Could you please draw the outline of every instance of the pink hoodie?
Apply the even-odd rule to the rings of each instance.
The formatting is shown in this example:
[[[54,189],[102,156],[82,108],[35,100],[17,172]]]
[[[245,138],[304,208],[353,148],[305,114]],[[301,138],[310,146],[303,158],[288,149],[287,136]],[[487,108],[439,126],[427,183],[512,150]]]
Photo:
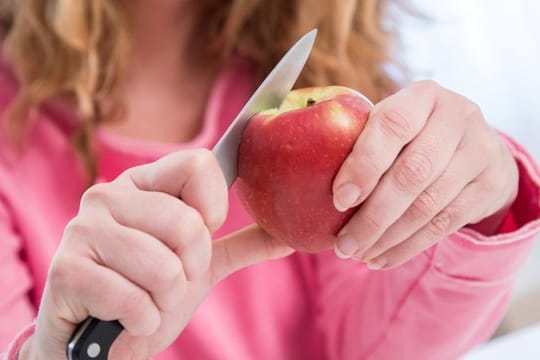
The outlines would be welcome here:
[[[286,258],[257,265],[235,273],[216,287],[200,307],[187,327],[168,349],[154,358],[162,360],[187,359],[275,360],[280,359],[454,359],[491,335],[504,312],[516,272],[526,259],[530,246],[540,229],[540,172],[529,155],[517,144],[507,139],[521,170],[519,195],[498,235],[487,237],[468,229],[458,231],[406,264],[392,271],[373,272],[358,262],[339,259],[331,252],[316,255],[294,254]],[[39,305],[50,261],[61,238],[64,226],[77,212],[80,197],[84,189],[81,174],[67,136],[74,120],[65,110],[51,106],[33,114],[34,124],[25,153],[18,156],[8,143],[5,134],[0,135],[0,349],[4,349],[6,358],[16,359],[18,346],[33,330],[32,323]],[[166,145],[121,138],[102,131],[97,134],[102,159],[99,165],[99,181],[110,181],[126,168],[154,160],[172,151],[195,147],[211,147],[254,89],[249,70],[242,64],[225,70],[215,83],[208,106],[203,129],[194,141],[181,145]],[[248,224],[250,220],[232,192],[229,218],[217,237]],[[4,111],[16,92],[16,85],[7,68],[0,69],[0,113]]]

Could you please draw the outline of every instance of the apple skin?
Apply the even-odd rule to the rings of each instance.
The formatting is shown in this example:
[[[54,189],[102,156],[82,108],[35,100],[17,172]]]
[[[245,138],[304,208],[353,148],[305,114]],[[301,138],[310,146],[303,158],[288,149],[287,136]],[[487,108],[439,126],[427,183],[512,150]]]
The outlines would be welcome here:
[[[361,94],[349,88],[338,86],[304,88],[291,91],[279,109],[271,109],[255,115],[247,125],[239,148],[238,163],[238,178],[235,186],[239,199],[252,217],[265,231],[299,251],[313,253],[333,248],[338,230],[351,218],[355,208],[340,213],[333,205],[332,183],[340,167],[351,151],[368,118],[372,103]]]

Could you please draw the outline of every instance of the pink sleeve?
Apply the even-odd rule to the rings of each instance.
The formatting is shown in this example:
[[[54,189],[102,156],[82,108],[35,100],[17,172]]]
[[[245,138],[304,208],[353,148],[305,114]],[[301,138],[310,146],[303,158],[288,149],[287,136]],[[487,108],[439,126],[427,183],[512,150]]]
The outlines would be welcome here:
[[[9,345],[6,352],[2,354],[2,360],[17,360],[21,349],[24,342],[32,336],[35,330],[35,323],[30,323],[24,328],[20,331]]]
[[[519,194],[498,234],[488,237],[469,229],[462,229],[402,266],[390,271],[370,271],[362,263],[338,260],[333,254],[320,255],[316,265],[320,290],[318,326],[325,335],[328,359],[416,359],[456,359],[476,344],[488,338],[496,328],[505,310],[515,275],[528,256],[531,245],[540,231],[540,172],[529,155],[521,147],[505,136],[518,164],[520,172]]]
[[[6,350],[8,346],[19,332],[29,324],[30,324],[35,316],[35,310],[29,299],[29,292],[32,286],[32,279],[23,259],[23,255],[21,252],[21,241],[12,223],[9,208],[0,196],[0,306],[0,353]]]

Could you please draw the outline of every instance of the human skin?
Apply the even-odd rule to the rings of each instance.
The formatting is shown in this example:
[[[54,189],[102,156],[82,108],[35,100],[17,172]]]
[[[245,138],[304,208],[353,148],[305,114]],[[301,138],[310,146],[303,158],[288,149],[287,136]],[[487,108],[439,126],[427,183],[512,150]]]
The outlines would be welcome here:
[[[371,269],[391,269],[405,262],[463,226],[470,226],[488,236],[496,231],[517,195],[518,175],[517,165],[505,143],[486,122],[479,107],[468,99],[447,89],[432,81],[422,81],[414,84],[379,102],[372,111],[365,128],[336,177],[333,186],[335,207],[341,210],[363,204],[350,221],[339,232],[335,248],[337,256],[365,261]]]
[[[65,346],[76,325],[90,315],[103,319],[119,319],[125,329],[111,349],[113,359],[148,358],[162,350],[178,336],[196,308],[216,282],[228,274],[251,264],[290,254],[292,250],[269,237],[255,226],[211,244],[210,236],[222,222],[227,210],[227,188],[220,169],[209,151],[197,150],[175,154],[149,165],[131,169],[112,182],[91,187],[81,199],[80,212],[66,228],[59,248],[51,265],[46,287],[38,314],[35,334],[22,346],[19,359],[65,358]],[[123,79],[122,98],[127,109],[124,121],[104,125],[105,130],[121,136],[161,142],[183,142],[193,137],[199,130],[214,70],[204,67],[205,62],[189,58],[189,38],[192,22],[189,2],[165,1],[158,2],[126,2],[128,14],[135,25],[133,56]],[[129,259],[117,255],[131,253]]]
[[[179,335],[198,305],[218,280],[244,266],[290,254],[291,250],[254,227],[211,244],[210,235],[223,220],[227,207],[227,189],[217,163],[208,151],[198,150],[174,154],[153,164],[131,169],[112,182],[91,187],[82,198],[80,212],[67,227],[51,267],[34,334],[23,346],[20,358],[38,359],[42,353],[49,358],[63,357],[65,345],[76,325],[90,315],[106,319],[118,319],[126,329],[112,348],[112,358],[147,358],[162,350]],[[364,131],[334,181],[335,204],[338,209],[364,204],[341,232],[336,247],[338,255],[366,261],[373,268],[392,268],[410,259],[458,228],[470,224],[487,233],[494,232],[517,193],[517,169],[510,153],[486,122],[477,106],[471,101],[428,80],[414,84],[375,105]],[[107,130],[130,137],[166,142],[186,141],[197,133],[214,72],[204,68],[203,63],[188,58],[189,10],[184,2],[163,1],[150,12],[145,7],[146,1],[132,2],[128,10],[135,26],[134,59],[127,70],[122,96],[126,103],[127,115],[124,121],[106,125]],[[126,252],[128,248],[134,255],[124,259],[115,255]],[[150,90],[154,94],[150,103],[147,95]],[[185,219],[182,227],[178,225],[179,219]],[[141,56],[151,51],[152,56]]]
[[[174,153],[153,163],[129,169],[112,182],[92,186],[83,194],[79,213],[66,227],[61,243],[52,261],[37,319],[35,334],[25,344],[21,359],[63,359],[66,344],[75,327],[90,315],[104,320],[118,319],[125,329],[111,348],[111,359],[146,359],[165,349],[178,335],[189,321],[193,313],[215,284],[231,273],[252,264],[289,255],[292,250],[254,226],[213,242],[210,236],[224,221],[227,210],[227,187],[219,166],[210,151],[198,149]]]

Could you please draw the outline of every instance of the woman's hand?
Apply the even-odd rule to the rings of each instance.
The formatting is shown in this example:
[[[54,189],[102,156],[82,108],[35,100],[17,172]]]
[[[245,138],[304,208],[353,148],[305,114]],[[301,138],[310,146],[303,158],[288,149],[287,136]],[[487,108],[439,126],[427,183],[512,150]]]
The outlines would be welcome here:
[[[352,152],[342,166],[334,181],[333,187],[335,207],[341,210],[362,204],[351,220],[340,231],[336,245],[336,253],[343,258],[351,257],[366,262],[371,269],[389,269],[402,264],[465,225],[476,224],[477,229],[488,234],[495,232],[517,193],[518,173],[515,161],[502,140],[486,123],[478,106],[469,100],[430,81],[422,81],[414,84],[380,102],[374,107],[364,130],[358,139]]]
[[[95,185],[83,195],[79,213],[66,228],[61,244],[52,263],[38,316],[35,333],[25,346],[29,358],[62,359],[69,338],[77,325],[90,316],[105,320],[118,319],[125,329],[113,345],[110,359],[146,359],[167,347],[180,333],[214,284],[232,272],[254,263],[291,254],[291,249],[279,244],[258,228],[252,227],[223,239],[212,242],[211,235],[224,221],[227,211],[227,187],[219,166],[209,151],[197,150],[175,153],[151,164],[128,170],[111,183]]]

